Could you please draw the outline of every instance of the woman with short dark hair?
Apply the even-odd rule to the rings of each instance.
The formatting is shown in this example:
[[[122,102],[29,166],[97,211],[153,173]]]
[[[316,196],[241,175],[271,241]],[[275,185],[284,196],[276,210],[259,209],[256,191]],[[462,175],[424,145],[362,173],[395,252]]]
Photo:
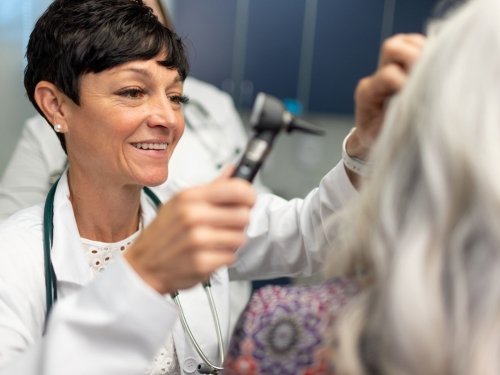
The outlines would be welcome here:
[[[168,176],[168,162],[184,130],[182,106],[187,99],[183,94],[183,82],[189,70],[182,43],[175,33],[162,25],[150,9],[140,1],[122,0],[55,0],[36,23],[28,44],[25,86],[30,100],[56,132],[68,156],[68,167],[49,194],[45,207],[37,206],[21,211],[4,222],[0,230],[2,249],[0,268],[0,360],[2,367],[12,360],[17,352],[28,351],[20,360],[12,362],[12,373],[173,374],[194,371],[201,361],[179,322],[178,308],[169,296],[178,293],[186,316],[206,356],[215,363],[221,348],[216,334],[227,336],[227,272],[224,267],[235,259],[234,251],[243,244],[250,210],[255,198],[253,188],[245,181],[227,178],[181,192],[163,207],[147,187],[162,184]],[[199,282],[212,280],[214,296],[208,300]],[[212,315],[220,320],[220,334],[215,331]],[[48,316],[51,307],[57,297],[61,301]],[[212,314],[211,302],[219,309]]]

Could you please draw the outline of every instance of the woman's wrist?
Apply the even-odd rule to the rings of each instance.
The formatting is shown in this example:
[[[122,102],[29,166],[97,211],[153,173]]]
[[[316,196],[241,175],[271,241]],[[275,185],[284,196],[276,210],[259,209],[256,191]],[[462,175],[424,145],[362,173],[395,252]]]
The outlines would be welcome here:
[[[362,154],[365,155],[369,154],[365,151],[355,153],[351,150],[356,149],[359,151],[362,147],[353,147],[352,143],[356,141],[352,136],[356,129],[354,126],[350,131],[343,141],[342,148],[342,158],[344,165],[348,171],[353,172],[360,176],[365,176],[369,175],[371,168],[371,164],[363,158],[358,155]]]

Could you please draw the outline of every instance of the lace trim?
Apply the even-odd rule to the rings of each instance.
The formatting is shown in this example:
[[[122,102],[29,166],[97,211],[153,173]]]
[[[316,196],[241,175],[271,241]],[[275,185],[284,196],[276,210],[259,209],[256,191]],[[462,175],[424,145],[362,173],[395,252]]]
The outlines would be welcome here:
[[[164,344],[161,349],[155,357],[153,362],[145,373],[145,375],[162,375],[166,374],[173,375],[181,375],[180,367],[172,337],[170,335]]]
[[[93,272],[94,275],[104,270],[114,257],[118,256],[122,252],[139,236],[140,230],[125,239],[114,243],[107,243],[90,240],[82,238],[81,239],[89,266]]]

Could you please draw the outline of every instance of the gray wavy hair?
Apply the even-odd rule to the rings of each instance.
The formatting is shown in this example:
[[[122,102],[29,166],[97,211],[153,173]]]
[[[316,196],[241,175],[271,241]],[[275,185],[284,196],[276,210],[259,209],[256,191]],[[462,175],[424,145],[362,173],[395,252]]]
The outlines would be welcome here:
[[[470,0],[447,16],[429,41],[404,90],[392,102],[379,140],[371,155],[375,164],[372,176],[365,181],[359,197],[343,219],[345,235],[330,261],[331,274],[347,274],[360,280],[367,288],[348,306],[334,333],[333,358],[338,374],[427,375],[464,374],[500,375],[500,0]]]

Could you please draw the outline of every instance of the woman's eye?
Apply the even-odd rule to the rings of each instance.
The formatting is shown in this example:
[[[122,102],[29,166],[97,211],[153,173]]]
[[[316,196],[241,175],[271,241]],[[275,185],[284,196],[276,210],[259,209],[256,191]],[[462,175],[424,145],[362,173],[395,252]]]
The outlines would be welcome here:
[[[131,89],[126,89],[121,91],[118,93],[119,95],[127,98],[136,99],[143,97],[145,93],[143,89],[137,88],[129,88]]]
[[[188,103],[189,99],[187,96],[181,95],[171,95],[173,96],[169,96],[169,98],[173,103],[178,104],[184,104]]]

